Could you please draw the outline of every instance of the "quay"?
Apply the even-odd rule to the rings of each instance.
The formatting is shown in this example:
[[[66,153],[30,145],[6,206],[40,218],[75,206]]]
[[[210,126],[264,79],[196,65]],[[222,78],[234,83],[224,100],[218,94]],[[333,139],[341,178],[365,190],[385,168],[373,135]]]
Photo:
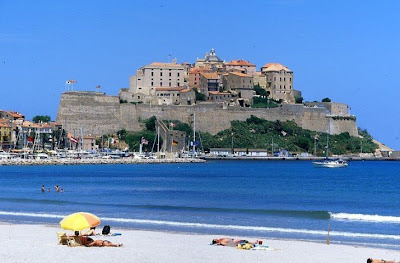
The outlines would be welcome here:
[[[205,156],[207,157],[202,157],[203,159],[208,160],[255,160],[278,161],[308,161],[323,160],[326,158],[324,157],[305,157],[297,156],[293,157],[289,156],[287,157],[265,156]],[[341,159],[347,161],[400,161],[400,158],[396,157],[397,158],[385,157],[361,157],[355,156],[357,157],[342,156],[344,157],[332,157],[332,159]]]
[[[185,158],[163,159],[150,159],[128,158],[113,159],[91,158],[84,159],[64,158],[59,158],[37,159],[25,159],[15,158],[13,159],[6,159],[0,160],[0,166],[15,165],[78,165],[90,165],[113,164],[146,164],[185,163],[201,163],[206,162],[205,160],[196,158]]]

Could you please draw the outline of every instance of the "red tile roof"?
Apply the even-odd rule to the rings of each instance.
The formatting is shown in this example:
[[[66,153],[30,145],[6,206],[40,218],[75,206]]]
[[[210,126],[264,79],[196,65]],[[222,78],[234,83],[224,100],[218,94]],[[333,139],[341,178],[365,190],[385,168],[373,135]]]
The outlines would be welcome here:
[[[246,77],[251,78],[252,76],[239,72],[229,72],[229,74],[233,74],[241,77]]]
[[[283,70],[289,72],[293,72],[290,69],[283,65],[279,63],[268,63],[266,64],[262,67],[263,71],[279,71]]]
[[[160,87],[156,88],[156,91],[181,91],[185,89],[184,87]]]
[[[210,94],[215,95],[231,95],[231,93],[223,92],[213,91],[209,91]]]
[[[199,73],[202,75],[207,79],[219,79],[219,77],[217,73],[213,72],[209,73],[203,72]]]
[[[227,63],[226,65],[231,66],[253,66],[255,67],[256,65],[251,63],[248,61],[246,61],[241,59],[239,60],[233,60]]]

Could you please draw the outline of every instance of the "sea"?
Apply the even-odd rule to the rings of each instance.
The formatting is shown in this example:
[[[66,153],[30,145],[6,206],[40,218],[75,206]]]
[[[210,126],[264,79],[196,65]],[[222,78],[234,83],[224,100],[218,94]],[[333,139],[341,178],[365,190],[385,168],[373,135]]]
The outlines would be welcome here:
[[[400,250],[400,163],[387,161],[350,161],[348,168],[315,168],[310,161],[257,161],[233,160],[229,161],[209,161],[205,163],[96,165],[46,166],[0,166],[0,221],[13,223],[58,225],[59,221],[68,214],[81,211],[96,214],[102,221],[99,231],[104,224],[119,229],[135,229],[178,232],[196,234],[200,233],[220,236],[291,239],[340,244],[380,247]],[[65,192],[55,192],[54,185],[59,185]],[[47,189],[41,193],[42,184]]]

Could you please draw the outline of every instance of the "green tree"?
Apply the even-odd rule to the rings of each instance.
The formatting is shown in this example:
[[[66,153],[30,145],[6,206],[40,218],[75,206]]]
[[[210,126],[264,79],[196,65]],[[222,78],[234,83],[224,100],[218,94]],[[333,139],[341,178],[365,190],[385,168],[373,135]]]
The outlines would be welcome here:
[[[327,97],[325,98],[324,99],[323,97],[322,102],[331,102],[331,99]]]
[[[157,119],[155,116],[150,117],[149,119],[145,120],[145,125],[147,130],[150,131],[155,131],[155,123]]]
[[[264,89],[258,84],[256,86],[255,84],[253,89],[256,91],[256,95],[259,95],[268,97],[270,95],[269,92]]]
[[[198,91],[197,88],[192,88],[193,92],[194,90],[195,92],[196,101],[204,101],[206,100],[206,96]]]
[[[299,104],[303,103],[303,97],[296,97],[295,100],[295,102]]]
[[[117,131],[118,138],[122,139],[120,140],[125,140],[126,134],[127,136],[127,131],[124,129]]]
[[[47,123],[51,121],[51,117],[46,115],[38,115],[34,117],[33,118],[33,122],[35,123],[44,122],[42,123]]]

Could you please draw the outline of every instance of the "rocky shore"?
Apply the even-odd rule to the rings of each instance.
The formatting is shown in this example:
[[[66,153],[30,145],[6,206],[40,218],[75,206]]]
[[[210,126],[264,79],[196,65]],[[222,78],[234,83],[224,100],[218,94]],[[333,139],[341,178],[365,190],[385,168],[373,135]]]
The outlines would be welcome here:
[[[0,166],[11,165],[84,165],[91,164],[89,165],[97,164],[95,165],[106,164],[146,164],[169,163],[200,163],[205,162],[205,160],[192,158],[186,158],[164,159],[144,159],[132,158],[110,159],[95,158],[85,159],[61,158],[37,159],[23,159],[17,158],[15,159],[8,159],[0,160]]]

